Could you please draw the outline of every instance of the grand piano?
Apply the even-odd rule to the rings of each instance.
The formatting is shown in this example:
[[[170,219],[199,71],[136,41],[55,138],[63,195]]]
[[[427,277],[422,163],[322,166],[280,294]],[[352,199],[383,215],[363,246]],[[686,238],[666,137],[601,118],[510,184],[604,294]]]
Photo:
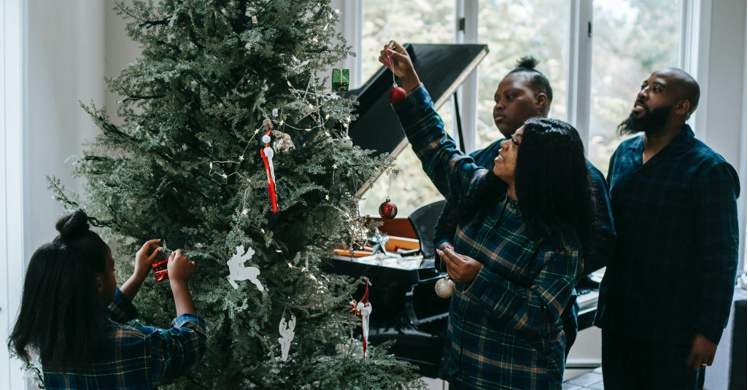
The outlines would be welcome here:
[[[446,274],[435,266],[435,249],[432,243],[436,222],[446,202],[439,201],[421,207],[408,216],[389,220],[376,219],[383,224],[378,228],[385,238],[373,246],[385,249],[388,253],[369,256],[360,252],[337,251],[325,267],[327,271],[357,278],[367,276],[371,283],[369,299],[374,309],[370,318],[369,342],[374,345],[395,341],[390,351],[398,358],[410,362],[419,367],[421,375],[436,378],[445,340],[450,300],[438,297],[435,293],[435,283]],[[396,156],[409,145],[398,119],[388,101],[388,93],[392,85],[392,72],[383,66],[362,88],[348,93],[358,101],[357,111],[358,119],[350,124],[349,133],[353,143],[364,149],[374,150],[378,154],[387,153]],[[434,101],[437,109],[445,104],[488,53],[487,45],[476,44],[409,44],[404,46],[410,55],[417,73]],[[592,326],[597,303],[598,282],[586,277],[578,287],[580,309],[579,330]],[[457,113],[458,144],[463,147],[462,132],[457,103],[458,99],[453,99]],[[376,179],[376,177],[359,189],[359,194],[364,193]],[[353,298],[359,298],[365,292],[362,286]]]

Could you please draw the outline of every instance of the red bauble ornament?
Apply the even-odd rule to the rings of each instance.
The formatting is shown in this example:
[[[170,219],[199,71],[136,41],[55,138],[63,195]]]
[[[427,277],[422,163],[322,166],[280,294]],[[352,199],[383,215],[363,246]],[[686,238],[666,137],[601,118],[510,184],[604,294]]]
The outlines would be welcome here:
[[[406,99],[407,95],[406,91],[403,88],[399,87],[395,87],[390,91],[389,96],[389,102],[394,105],[400,104],[401,103]]]
[[[379,213],[382,218],[387,219],[392,219],[396,217],[398,209],[395,203],[391,202],[390,198],[387,198],[385,202],[380,205],[379,209]]]

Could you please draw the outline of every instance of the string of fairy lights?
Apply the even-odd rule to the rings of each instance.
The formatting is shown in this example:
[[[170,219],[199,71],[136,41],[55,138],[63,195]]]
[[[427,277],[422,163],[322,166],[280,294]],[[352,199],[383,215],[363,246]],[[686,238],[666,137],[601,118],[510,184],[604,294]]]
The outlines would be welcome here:
[[[249,185],[243,192],[241,216],[248,216],[247,201],[248,194],[253,188],[251,178],[237,170],[229,173],[222,169],[218,171],[217,167],[230,164],[237,164],[245,160],[250,146],[263,127],[277,125],[280,130],[271,130],[278,140],[292,144],[289,137],[285,131],[286,127],[299,131],[311,132],[316,129],[324,129],[330,118],[330,113],[322,115],[320,98],[339,99],[338,95],[334,92],[326,95],[319,95],[313,71],[304,90],[298,89],[286,78],[289,91],[297,101],[307,101],[311,97],[317,105],[308,104],[308,111],[297,118],[296,124],[311,116],[316,125],[304,128],[294,126],[284,121],[282,109],[274,108],[270,111],[274,120],[266,116],[261,127],[254,130],[252,135],[246,144],[241,154],[234,160],[219,160],[209,161],[209,177],[216,175],[225,180],[232,176],[237,176],[246,180]],[[348,138],[348,130],[351,119],[349,115],[341,123],[341,131],[344,135],[344,139]],[[334,174],[338,166],[335,162],[332,166],[333,172],[333,181],[331,187],[334,186]],[[330,131],[325,131],[324,136],[331,137]],[[303,62],[298,66],[304,66],[309,62]],[[329,201],[329,195],[325,194],[325,199]],[[300,61],[293,56],[295,62]]]

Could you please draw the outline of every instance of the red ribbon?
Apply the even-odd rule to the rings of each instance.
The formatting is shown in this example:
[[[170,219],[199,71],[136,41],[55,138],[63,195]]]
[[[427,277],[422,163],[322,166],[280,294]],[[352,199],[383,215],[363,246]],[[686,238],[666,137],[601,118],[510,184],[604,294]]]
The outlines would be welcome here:
[[[271,171],[270,164],[269,160],[264,151],[264,149],[260,150],[263,161],[268,181],[269,194],[273,211],[273,213],[276,213],[278,209],[277,205],[277,201],[276,188],[275,181],[273,177],[273,173]],[[267,135],[270,136],[271,134],[270,125],[268,122],[267,127]],[[265,145],[266,148],[271,147],[267,142]]]

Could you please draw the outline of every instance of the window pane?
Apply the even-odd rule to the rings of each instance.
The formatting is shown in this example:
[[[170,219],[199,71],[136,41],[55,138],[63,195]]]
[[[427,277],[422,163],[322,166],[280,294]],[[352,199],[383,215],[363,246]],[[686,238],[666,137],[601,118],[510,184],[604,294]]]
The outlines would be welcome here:
[[[680,39],[681,0],[606,0],[594,2],[593,61],[592,65],[590,133],[589,146],[589,159],[603,172],[607,174],[609,159],[622,139],[616,135],[617,125],[629,115],[642,82],[653,72],[663,67],[678,66],[678,58]]]
[[[362,79],[365,83],[381,66],[378,60],[380,50],[392,39],[402,43],[454,43],[454,23],[455,4],[454,0],[437,0],[433,1],[421,0],[403,1],[393,0],[363,1],[363,18],[362,47]],[[398,217],[406,217],[415,209],[426,204],[443,199],[421,168],[421,164],[409,145],[396,159],[397,170],[401,173],[391,179],[390,197],[398,207]],[[389,175],[383,175],[364,196],[360,206],[362,213],[377,216],[379,205],[386,199],[388,192]],[[447,126],[447,133],[451,132],[452,122],[452,105],[448,102],[438,111]]]
[[[493,122],[494,95],[499,83],[508,72],[515,68],[517,60],[524,56],[532,55],[540,62],[537,69],[548,77],[553,89],[553,100],[549,116],[560,119],[566,119],[566,97],[568,68],[570,0],[479,0],[479,12],[478,41],[489,45],[489,54],[478,67],[478,118],[478,129],[476,147],[480,149],[503,137]]]

